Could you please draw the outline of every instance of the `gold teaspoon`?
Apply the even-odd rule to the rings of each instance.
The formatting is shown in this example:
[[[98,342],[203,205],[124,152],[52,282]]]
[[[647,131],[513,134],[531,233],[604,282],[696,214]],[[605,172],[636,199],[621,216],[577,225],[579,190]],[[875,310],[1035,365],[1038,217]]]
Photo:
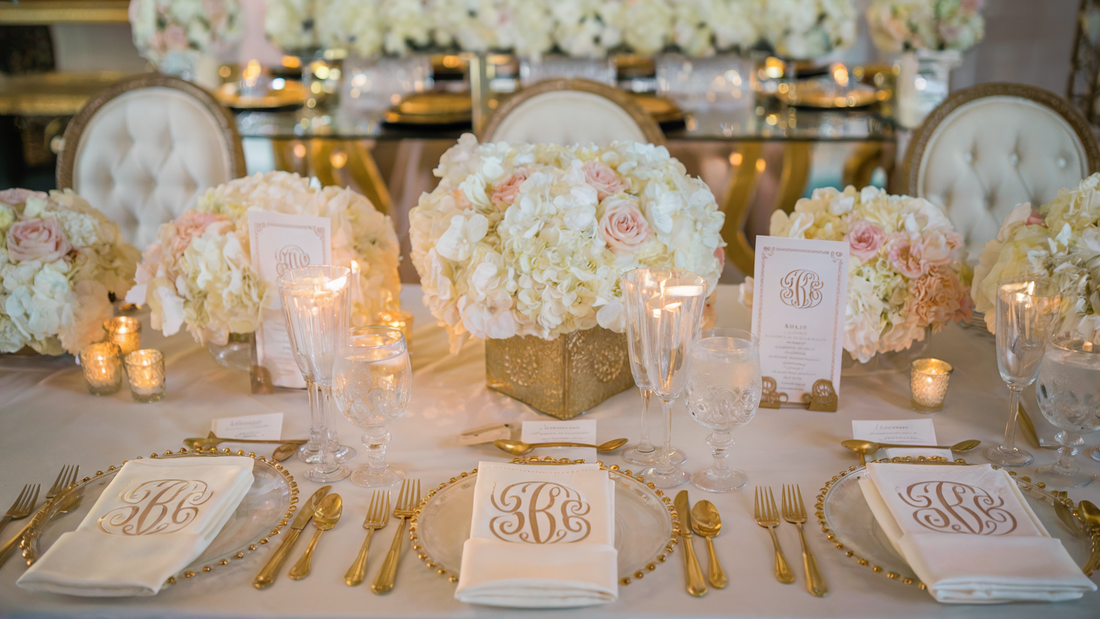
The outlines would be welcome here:
[[[290,570],[289,575],[290,579],[299,580],[305,578],[311,571],[311,558],[320,537],[323,532],[334,527],[341,517],[342,511],[342,498],[337,494],[329,494],[319,505],[313,517],[312,522],[317,529],[302,557]]]
[[[494,445],[498,448],[507,453],[517,456],[523,455],[538,447],[581,447],[594,448],[599,452],[613,451],[626,443],[629,440],[625,438],[618,438],[598,445],[594,445],[581,443],[567,442],[527,443],[520,441],[504,439],[495,440]]]
[[[973,449],[981,444],[979,440],[967,440],[948,446],[910,445],[903,444],[883,443],[853,439],[841,441],[841,445],[849,449],[865,455],[870,455],[884,448],[906,448],[929,449],[949,449],[956,452],[965,452]]]
[[[715,506],[707,500],[697,501],[691,510],[692,524],[697,534],[705,538],[707,546],[709,563],[708,578],[711,585],[719,589],[724,588],[728,584],[728,580],[716,554],[713,543],[713,538],[719,534],[721,527],[721,518]]]

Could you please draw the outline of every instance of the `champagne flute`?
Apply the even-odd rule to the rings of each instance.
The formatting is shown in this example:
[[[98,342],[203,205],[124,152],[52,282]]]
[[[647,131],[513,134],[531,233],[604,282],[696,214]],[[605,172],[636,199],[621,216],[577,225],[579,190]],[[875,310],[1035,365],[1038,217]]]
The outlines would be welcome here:
[[[400,330],[382,326],[371,326],[351,330],[335,361],[333,386],[335,399],[345,417],[366,430],[362,440],[367,449],[367,465],[352,474],[351,481],[360,487],[373,488],[390,486],[406,478],[402,467],[386,463],[386,446],[391,436],[385,427],[387,422],[400,418],[407,410],[411,395],[411,369],[406,342]]]
[[[998,285],[996,332],[999,373],[1010,389],[1009,416],[1003,445],[988,447],[983,453],[990,462],[1004,466],[1025,466],[1034,460],[1031,454],[1015,445],[1016,422],[1021,391],[1036,380],[1044,352],[1044,347],[1055,326],[1061,303],[1061,296],[1053,282],[1047,279],[1033,276],[1020,276],[999,280]]]
[[[1088,486],[1096,477],[1080,469],[1073,461],[1083,441],[1079,435],[1100,430],[1100,349],[1091,342],[1072,334],[1058,334],[1048,342],[1039,374],[1036,392],[1038,404],[1045,418],[1061,430],[1056,437],[1062,446],[1059,450],[1061,456],[1056,464],[1039,467],[1035,470],[1036,477],[1052,486],[1071,487]]]

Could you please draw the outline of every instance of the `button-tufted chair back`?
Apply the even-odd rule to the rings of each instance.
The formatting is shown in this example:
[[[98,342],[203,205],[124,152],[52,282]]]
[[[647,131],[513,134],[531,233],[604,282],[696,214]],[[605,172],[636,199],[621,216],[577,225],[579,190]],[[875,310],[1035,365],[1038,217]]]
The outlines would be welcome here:
[[[645,110],[626,93],[606,85],[584,79],[556,79],[539,82],[525,88],[505,101],[495,113],[488,118],[478,138],[483,142],[518,142],[559,144],[563,145],[592,143],[604,145],[617,140],[629,140],[659,144],[664,144],[664,136],[659,126]]]
[[[980,85],[954,93],[930,114],[914,134],[908,148],[903,171],[907,194],[925,198],[944,209],[956,228],[964,237],[970,261],[975,262],[985,244],[996,236],[1002,222],[1016,205],[1030,201],[1035,208],[1052,199],[1060,188],[1074,187],[1084,178],[1100,169],[1100,150],[1086,120],[1064,100],[1049,91],[1025,85],[995,83]]]
[[[119,223],[126,240],[141,248],[155,240],[157,228],[195,205],[197,197],[208,189],[243,175],[246,171],[241,141],[231,115],[206,91],[185,81],[159,74],[146,74],[124,80],[93,96],[67,127],[57,169],[58,188],[72,188],[108,217]]]

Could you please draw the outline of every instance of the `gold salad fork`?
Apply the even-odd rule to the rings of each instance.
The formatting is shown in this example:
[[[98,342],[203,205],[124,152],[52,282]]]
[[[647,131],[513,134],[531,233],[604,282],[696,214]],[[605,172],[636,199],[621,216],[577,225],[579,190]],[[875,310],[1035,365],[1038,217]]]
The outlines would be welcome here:
[[[365,579],[367,558],[374,531],[385,527],[388,522],[390,506],[390,492],[374,491],[363,526],[368,532],[364,542],[355,561],[348,571],[345,576],[345,583],[349,586],[357,586]]]
[[[394,587],[397,568],[407,519],[414,515],[414,510],[420,501],[420,480],[405,479],[402,483],[397,503],[393,514],[400,522],[392,544],[378,575],[372,584],[371,591],[377,594],[387,593]]]
[[[80,468],[76,465],[64,465],[54,483],[48,491],[46,496],[47,506],[60,493],[77,480],[77,475]],[[0,567],[3,564],[20,542],[30,525],[28,524],[19,533],[0,548]],[[61,505],[55,513],[65,513],[74,509],[80,504],[82,495],[76,494],[66,500],[65,504]],[[29,561],[33,556],[27,555]]]
[[[39,484],[26,484],[15,501],[0,520],[0,530],[2,530],[10,521],[23,518],[29,515],[37,499],[40,489]]]
[[[767,487],[762,490],[757,486],[754,504],[754,516],[757,524],[768,529],[773,542],[775,553],[775,570],[777,579],[782,583],[789,584],[795,582],[795,577],[783,553],[775,532],[780,523],[778,510],[771,489]]]
[[[783,485],[782,512],[784,520],[796,526],[799,534],[805,571],[807,578],[807,590],[816,597],[822,597],[828,592],[828,588],[822,575],[819,570],[816,559],[807,543],[802,526],[806,521],[807,517],[799,486]]]

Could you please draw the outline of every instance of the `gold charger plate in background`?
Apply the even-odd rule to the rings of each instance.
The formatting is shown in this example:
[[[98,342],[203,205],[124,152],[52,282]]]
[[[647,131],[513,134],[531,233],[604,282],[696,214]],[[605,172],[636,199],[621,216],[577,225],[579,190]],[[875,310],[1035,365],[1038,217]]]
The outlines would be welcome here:
[[[682,121],[684,118],[684,112],[674,102],[667,98],[650,94],[645,94],[633,93],[634,100],[642,106],[653,118],[658,124]]]
[[[470,122],[472,118],[472,100],[469,92],[429,91],[430,92],[414,93],[406,96],[386,113],[384,121],[391,124],[440,125]]]
[[[288,107],[299,107],[305,104],[307,97],[306,91],[301,82],[292,80],[284,80],[284,88],[277,90],[268,90],[265,95],[257,97],[241,96],[237,82],[230,82],[223,84],[215,90],[214,96],[221,104],[232,109],[241,110],[261,110],[276,109]]]
[[[789,91],[777,93],[778,99],[793,106],[826,109],[840,109],[866,107],[879,101],[879,91],[872,87],[860,83],[856,83],[846,87],[841,87],[831,80],[821,79],[797,81],[794,86],[794,97]]]

